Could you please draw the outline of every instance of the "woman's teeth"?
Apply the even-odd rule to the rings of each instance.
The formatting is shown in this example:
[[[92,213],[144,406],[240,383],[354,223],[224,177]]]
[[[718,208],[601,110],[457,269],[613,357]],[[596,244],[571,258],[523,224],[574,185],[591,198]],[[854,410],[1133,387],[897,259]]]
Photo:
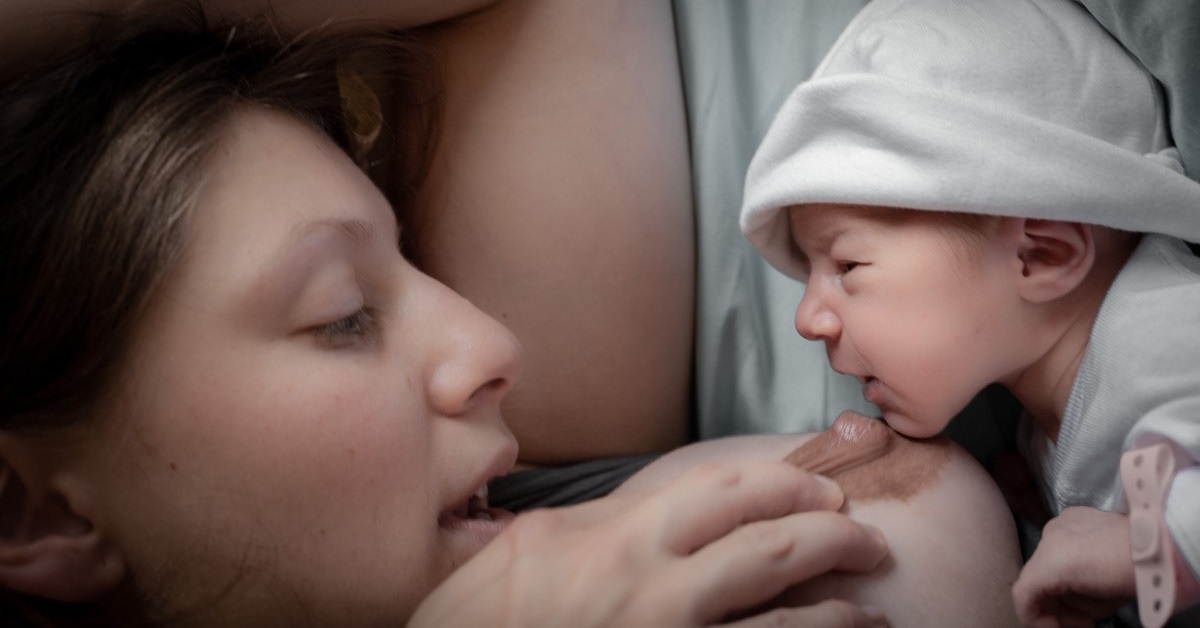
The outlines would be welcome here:
[[[468,500],[466,518],[486,520],[493,520],[492,514],[488,511],[487,497],[488,493],[486,483]]]

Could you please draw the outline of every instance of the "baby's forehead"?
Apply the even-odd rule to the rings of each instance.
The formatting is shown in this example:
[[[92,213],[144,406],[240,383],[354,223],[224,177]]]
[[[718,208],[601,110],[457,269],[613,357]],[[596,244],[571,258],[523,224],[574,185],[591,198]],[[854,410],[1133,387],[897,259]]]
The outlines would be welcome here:
[[[839,204],[806,204],[787,207],[789,229],[793,232],[793,237],[805,240],[818,239],[827,239],[837,232],[851,228],[856,225],[885,227],[898,225],[904,222],[915,211],[888,207]]]

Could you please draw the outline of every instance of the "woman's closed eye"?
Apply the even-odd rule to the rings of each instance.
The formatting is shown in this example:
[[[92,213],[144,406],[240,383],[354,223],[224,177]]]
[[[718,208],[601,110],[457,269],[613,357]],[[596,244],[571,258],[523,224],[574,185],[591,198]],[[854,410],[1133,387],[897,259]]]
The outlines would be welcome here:
[[[351,314],[334,321],[311,328],[310,331],[322,345],[334,348],[346,347],[362,341],[371,339],[377,331],[377,323],[374,310],[368,306],[364,306]]]

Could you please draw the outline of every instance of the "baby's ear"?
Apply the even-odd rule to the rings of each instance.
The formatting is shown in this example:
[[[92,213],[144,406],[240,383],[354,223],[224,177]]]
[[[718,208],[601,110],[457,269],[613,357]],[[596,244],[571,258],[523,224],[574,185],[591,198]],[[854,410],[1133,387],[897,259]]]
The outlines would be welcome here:
[[[89,518],[79,513],[76,507],[86,495],[86,487],[69,474],[54,470],[44,454],[44,448],[8,433],[0,433],[0,587],[19,593],[64,602],[78,602],[94,600],[115,588],[125,576],[125,562]]]
[[[1021,219],[1021,232],[1018,239],[1017,249],[1022,268],[1021,293],[1024,298],[1033,302],[1048,302],[1070,293],[1086,279],[1095,261],[1096,247],[1092,227],[1079,223],[1039,219]]]

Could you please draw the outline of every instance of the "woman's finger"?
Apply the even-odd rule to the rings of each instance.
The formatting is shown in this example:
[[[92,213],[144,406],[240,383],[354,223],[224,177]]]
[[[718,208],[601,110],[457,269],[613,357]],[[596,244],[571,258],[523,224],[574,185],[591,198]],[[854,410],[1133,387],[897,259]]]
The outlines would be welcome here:
[[[640,519],[653,518],[659,522],[656,527],[641,521],[644,529],[657,529],[661,532],[659,540],[665,550],[679,556],[686,556],[729,533],[745,523],[782,517],[793,513],[817,510],[837,510],[843,502],[845,496],[833,482],[781,462],[763,462],[750,464],[726,465],[701,465],[659,490],[655,498],[643,500],[634,516]]]
[[[685,598],[695,600],[694,618],[702,623],[718,620],[731,612],[754,607],[770,600],[791,586],[831,571],[867,572],[878,566],[887,553],[887,543],[879,529],[855,521],[842,514],[830,512],[811,512],[791,515],[780,519],[749,523],[703,548],[679,564],[678,582],[690,581],[695,593]]]
[[[812,606],[797,608],[780,608],[731,623],[721,625],[730,628],[763,628],[785,626],[794,626],[808,628],[875,628],[888,626],[888,622],[882,613],[873,609],[863,609],[841,600],[828,600]]]

